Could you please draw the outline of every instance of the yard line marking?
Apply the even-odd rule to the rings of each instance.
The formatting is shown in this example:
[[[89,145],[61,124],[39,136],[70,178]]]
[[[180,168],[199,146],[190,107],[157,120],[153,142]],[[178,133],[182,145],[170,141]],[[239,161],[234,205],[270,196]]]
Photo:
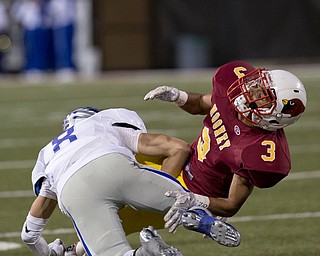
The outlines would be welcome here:
[[[22,169],[28,169],[33,168],[34,165],[36,160],[13,160],[11,161],[0,161],[0,172],[1,170]],[[292,155],[293,154],[312,153],[319,152],[320,150],[320,144],[314,144],[310,145],[292,145],[290,150]],[[8,140],[1,140],[0,138],[0,148],[4,148],[8,147]],[[19,145],[21,146],[25,146],[26,141],[24,141]],[[153,132],[162,132],[159,130],[154,130]],[[174,133],[170,135],[174,136]]]
[[[307,179],[320,178],[320,170],[315,170],[317,171],[307,171],[303,172],[289,173],[289,175],[283,180],[296,180]]]
[[[64,234],[70,234],[75,233],[75,230],[72,228],[66,228],[68,229],[63,229],[47,230],[43,230],[41,233],[45,235],[49,235]],[[22,232],[7,232],[3,233],[0,233],[0,239],[7,238],[9,238],[20,237],[21,233]]]
[[[33,168],[33,167],[35,164],[35,160],[19,160],[17,161],[1,161],[0,164],[0,170],[4,170],[19,169],[26,169]]]
[[[305,212],[301,213],[294,213],[274,214],[270,215],[254,216],[249,216],[233,217],[228,219],[228,221],[233,222],[244,222],[261,221],[278,220],[289,219],[308,218],[319,218],[320,216],[320,212]]]
[[[29,197],[33,197],[35,196],[32,190],[21,190],[19,191],[1,191],[0,194],[0,198],[18,198]]]
[[[233,222],[248,222],[259,221],[280,220],[288,219],[309,218],[319,218],[320,216],[320,212],[303,212],[301,213],[292,213],[276,214],[257,216],[249,216],[233,217],[228,219],[228,221]],[[66,229],[44,230],[42,233],[46,235],[70,234],[75,233],[75,231],[73,228],[68,228]],[[22,232],[3,232],[5,233],[0,233],[0,239],[6,238],[10,238],[19,237],[21,233]]]
[[[12,242],[8,242],[0,241],[0,251],[5,251],[13,249],[17,249],[23,246],[22,245],[22,244]]]
[[[290,173],[283,181],[297,180],[308,179],[315,179],[320,178],[320,170],[315,170],[317,171],[310,171],[294,173]],[[0,191],[0,198],[15,198],[32,197],[35,195],[34,194],[32,190],[19,190],[15,191]]]

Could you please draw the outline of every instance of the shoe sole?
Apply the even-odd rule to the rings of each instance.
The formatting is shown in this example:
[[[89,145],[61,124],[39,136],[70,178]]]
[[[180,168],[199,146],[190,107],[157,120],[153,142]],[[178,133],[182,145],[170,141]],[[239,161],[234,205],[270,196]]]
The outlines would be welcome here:
[[[162,239],[160,235],[154,233],[154,230],[153,230],[145,228],[140,232],[140,241],[142,244],[142,246],[144,246],[143,244],[149,243],[152,242],[155,244],[156,244],[157,250],[158,251],[157,255],[162,256],[182,256],[181,252],[177,249],[173,247],[166,244]],[[147,251],[147,248],[144,249]]]
[[[217,219],[214,219],[216,220],[212,222],[210,230],[210,237],[215,241],[220,244],[224,246],[231,247],[236,247],[240,245],[241,239],[240,233],[233,227],[230,225],[224,222]],[[190,230],[197,231],[201,218],[198,213],[189,211],[185,213],[184,214],[182,218],[182,223],[185,228]]]

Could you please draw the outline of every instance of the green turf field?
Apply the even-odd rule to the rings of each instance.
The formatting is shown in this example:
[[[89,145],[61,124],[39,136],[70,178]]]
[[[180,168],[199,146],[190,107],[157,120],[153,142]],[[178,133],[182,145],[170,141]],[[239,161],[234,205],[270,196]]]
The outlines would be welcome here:
[[[0,80],[0,178],[0,256],[32,255],[26,247],[4,251],[5,243],[17,243],[21,245],[20,230],[32,200],[30,175],[39,150],[48,142],[60,133],[62,120],[69,111],[80,106],[91,105],[99,108],[124,107],[137,111],[145,122],[149,131],[165,133],[192,142],[200,131],[202,117],[189,115],[181,111],[173,104],[154,101],[148,102],[143,101],[144,94],[160,84],[173,84],[184,90],[203,92],[211,92],[211,77],[209,72],[187,73],[157,73],[148,74],[119,72],[118,74],[108,73],[102,78],[91,82],[82,81],[77,84],[59,85],[49,80],[37,85],[25,84],[16,79]],[[306,112],[299,122],[286,129],[289,143],[291,147],[292,169],[289,177],[271,189],[260,190],[256,189],[238,214],[230,221],[242,234],[242,244],[237,248],[225,248],[208,239],[203,239],[200,234],[181,229],[174,235],[161,231],[167,242],[181,249],[184,256],[199,255],[236,256],[302,256],[306,255],[311,256],[320,255],[319,233],[320,229],[320,80],[320,74],[307,75],[301,77],[306,87],[308,95],[308,104]],[[59,236],[67,245],[75,242],[77,238],[73,232],[71,222],[57,210],[47,227],[45,236],[49,242]],[[138,246],[137,233],[128,237],[133,246]]]

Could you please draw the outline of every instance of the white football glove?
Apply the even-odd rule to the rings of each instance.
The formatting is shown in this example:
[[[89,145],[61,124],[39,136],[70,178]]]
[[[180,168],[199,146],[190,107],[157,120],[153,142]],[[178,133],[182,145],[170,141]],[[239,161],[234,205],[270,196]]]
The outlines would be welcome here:
[[[177,190],[178,191],[168,191],[164,194],[168,197],[171,197],[176,199],[175,203],[172,206],[164,217],[165,224],[165,228],[169,228],[169,232],[173,233],[175,232],[177,228],[181,223],[182,214],[190,208],[194,206],[200,206],[206,208],[208,208],[210,201],[208,197],[192,193],[192,192],[181,191]]]
[[[50,249],[50,256],[64,256],[64,253],[65,249],[63,243],[61,239],[57,238],[57,239],[53,241],[53,242],[48,245]]]
[[[145,95],[144,100],[149,100],[158,99],[163,101],[174,102],[179,106],[183,106],[186,102],[188,98],[188,94],[187,93],[176,88],[172,86],[160,86],[150,91]]]
[[[193,193],[189,192],[181,191],[168,191],[164,194],[168,197],[171,197],[176,199],[175,203],[172,206],[164,217],[165,224],[165,228],[168,228],[170,232],[174,233],[175,232],[177,228],[181,223],[182,214],[190,208],[196,205],[196,201]]]
[[[168,191],[164,194],[168,197],[176,198],[176,202],[172,205],[170,209],[164,217],[165,224],[164,227],[169,229],[169,232],[174,233],[176,232],[176,230],[181,223],[181,218],[183,213],[189,209],[194,206],[200,206],[205,208],[209,208],[210,201],[209,197],[196,194],[189,192],[177,190],[175,191]]]

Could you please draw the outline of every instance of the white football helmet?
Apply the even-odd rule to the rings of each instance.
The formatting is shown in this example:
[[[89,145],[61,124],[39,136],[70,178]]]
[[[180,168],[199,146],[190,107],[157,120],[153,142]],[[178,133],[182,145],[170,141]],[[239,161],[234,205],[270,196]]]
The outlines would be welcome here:
[[[285,127],[297,121],[304,111],[307,103],[306,92],[302,82],[294,75],[288,71],[280,70],[274,70],[270,71],[265,69],[256,69],[236,81],[228,88],[227,93],[229,100],[239,114],[255,126],[259,127],[266,130],[271,131]]]
[[[65,131],[76,123],[93,115],[99,112],[100,112],[100,110],[92,107],[81,107],[77,109],[76,109],[68,114],[65,118],[64,118],[62,126],[64,132]]]

